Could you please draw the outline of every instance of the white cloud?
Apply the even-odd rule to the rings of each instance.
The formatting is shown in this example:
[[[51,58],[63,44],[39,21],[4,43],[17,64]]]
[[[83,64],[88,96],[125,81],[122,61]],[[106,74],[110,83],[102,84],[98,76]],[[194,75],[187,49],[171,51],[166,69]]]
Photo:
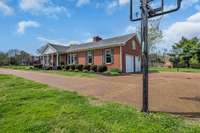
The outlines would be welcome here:
[[[70,15],[66,8],[62,6],[58,6],[54,4],[53,4],[51,0],[21,0],[20,3],[20,8],[25,11],[30,12],[33,14],[39,15],[42,14],[50,16],[57,17],[58,14],[63,14],[63,13],[69,17],[70,17]]]
[[[106,9],[106,11],[110,16],[116,8],[117,7],[119,6],[117,2],[118,1],[111,1],[113,2],[109,3]]]
[[[136,27],[131,25],[130,25],[126,27],[125,32],[126,33],[135,33],[136,31]]]
[[[79,7],[83,5],[89,4],[90,2],[90,0],[78,0],[76,6]]]
[[[121,5],[125,5],[129,3],[130,0],[119,0],[119,4]]]
[[[199,2],[199,0],[183,0],[182,3],[182,8],[186,9],[186,8],[190,7],[195,4]]]
[[[5,3],[6,2],[1,0],[0,3],[0,10],[4,15],[9,16],[7,15],[12,15],[13,13],[13,9]]]
[[[114,0],[110,1],[110,2],[105,5],[107,5],[106,8],[106,12],[110,15],[118,8],[122,6],[127,5],[129,2],[129,0]]]
[[[39,23],[35,21],[21,21],[18,23],[18,27],[17,32],[20,34],[24,34],[27,28],[38,28],[39,27]]]
[[[180,22],[176,22],[169,27],[168,29],[164,30],[164,40],[168,47],[169,46],[170,46],[174,44],[174,43],[179,41],[183,36],[189,38],[196,37],[194,36],[199,37],[200,37],[200,12],[198,12],[193,15],[189,17],[184,21]]]

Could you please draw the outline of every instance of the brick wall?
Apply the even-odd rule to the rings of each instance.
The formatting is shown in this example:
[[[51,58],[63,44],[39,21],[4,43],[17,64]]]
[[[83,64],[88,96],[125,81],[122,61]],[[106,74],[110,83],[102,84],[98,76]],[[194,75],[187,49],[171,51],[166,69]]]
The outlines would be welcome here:
[[[122,52],[123,50],[122,54],[123,52],[122,57],[122,71],[125,72],[126,70],[126,54],[132,55],[135,56],[140,56],[141,54],[141,47],[139,42],[136,37],[135,37],[131,39],[125,44],[127,45],[122,46]],[[136,44],[136,48],[134,51],[132,48],[132,41],[135,40]]]
[[[87,52],[85,51],[81,52],[78,52],[77,57],[78,55],[78,63],[84,65],[86,64],[86,59],[87,55],[86,57]]]
[[[102,65],[103,61],[102,58],[103,60],[102,56],[103,52],[103,49],[97,49],[93,51],[94,53],[93,52],[94,59],[93,57],[94,61],[94,64],[97,65]]]

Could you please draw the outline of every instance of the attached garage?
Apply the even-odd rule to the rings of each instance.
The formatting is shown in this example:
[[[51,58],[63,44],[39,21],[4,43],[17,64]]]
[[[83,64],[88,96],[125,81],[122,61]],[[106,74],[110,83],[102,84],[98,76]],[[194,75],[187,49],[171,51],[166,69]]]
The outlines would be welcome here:
[[[126,73],[137,72],[141,72],[141,61],[140,56],[135,56],[127,54],[126,55]]]

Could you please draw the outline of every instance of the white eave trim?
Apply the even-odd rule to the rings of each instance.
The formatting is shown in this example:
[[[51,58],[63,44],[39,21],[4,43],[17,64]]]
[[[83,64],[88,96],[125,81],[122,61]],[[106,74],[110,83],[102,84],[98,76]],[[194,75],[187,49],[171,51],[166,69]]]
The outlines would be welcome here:
[[[58,51],[53,47],[49,44],[47,44],[46,48],[42,51],[41,55],[47,55],[45,54],[44,53],[48,47],[49,47],[56,51],[55,53],[58,53]]]

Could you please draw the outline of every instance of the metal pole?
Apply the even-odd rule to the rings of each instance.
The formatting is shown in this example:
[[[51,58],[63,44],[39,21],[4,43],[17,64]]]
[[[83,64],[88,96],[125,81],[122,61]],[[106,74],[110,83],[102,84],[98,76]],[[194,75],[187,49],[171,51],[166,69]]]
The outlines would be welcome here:
[[[143,56],[143,67],[144,65],[143,72],[143,104],[142,111],[147,113],[149,111],[148,106],[148,8],[147,10],[148,1],[146,0],[142,0],[142,43],[144,47]]]

